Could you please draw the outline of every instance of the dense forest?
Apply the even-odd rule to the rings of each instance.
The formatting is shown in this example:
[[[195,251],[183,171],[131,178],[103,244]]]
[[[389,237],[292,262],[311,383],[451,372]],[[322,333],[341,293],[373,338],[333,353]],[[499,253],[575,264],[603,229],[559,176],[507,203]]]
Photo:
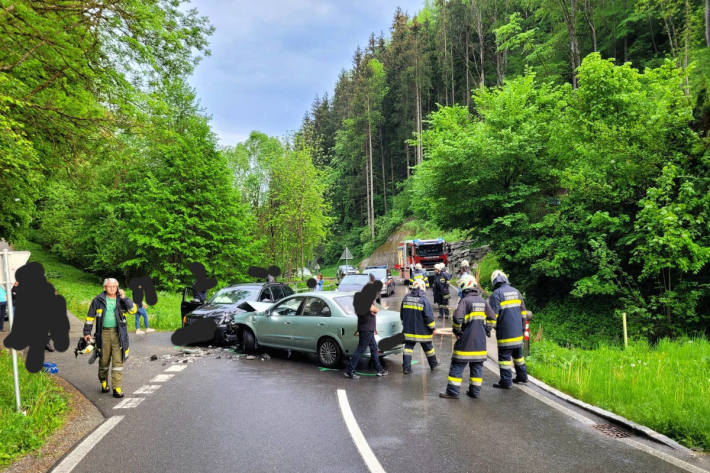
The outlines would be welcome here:
[[[708,132],[710,125],[710,100],[707,93],[710,74],[710,5],[699,1],[567,0],[428,1],[413,18],[397,9],[389,36],[374,36],[354,53],[352,67],[339,75],[332,96],[317,97],[298,132],[314,151],[315,164],[331,176],[327,196],[332,209],[334,236],[323,252],[326,260],[336,260],[344,242],[365,256],[397,226],[411,216],[429,220],[443,229],[464,229],[476,244],[489,244],[502,264],[535,305],[561,314],[577,311],[582,319],[592,316],[601,330],[615,324],[613,318],[627,311],[635,331],[652,337],[708,329],[710,322],[710,214]]]
[[[602,333],[622,311],[629,313],[633,330],[651,337],[708,330],[710,319],[710,159],[708,133],[710,126],[710,0],[429,0],[412,17],[396,9],[390,31],[372,35],[354,53],[351,67],[341,72],[331,93],[316,98],[295,135],[280,140],[255,131],[245,143],[222,149],[186,80],[207,49],[212,27],[196,10],[185,10],[180,0],[54,1],[0,0],[0,236],[14,242],[37,241],[68,262],[98,274],[125,278],[148,273],[163,288],[175,288],[191,279],[187,263],[201,260],[222,282],[244,278],[249,264],[276,264],[289,271],[315,259],[334,264],[345,244],[364,257],[409,217],[427,220],[444,229],[465,230],[476,244],[489,244],[504,268],[537,308],[596,320]]]

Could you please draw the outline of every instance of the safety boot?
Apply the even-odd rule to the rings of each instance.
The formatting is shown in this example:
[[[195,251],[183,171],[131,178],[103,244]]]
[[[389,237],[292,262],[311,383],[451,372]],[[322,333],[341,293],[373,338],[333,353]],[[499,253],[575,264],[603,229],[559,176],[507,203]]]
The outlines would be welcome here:
[[[114,388],[113,391],[113,397],[116,398],[123,398],[124,396],[124,395],[121,388]]]
[[[101,381],[101,391],[102,393],[106,393],[110,391],[107,381]]]

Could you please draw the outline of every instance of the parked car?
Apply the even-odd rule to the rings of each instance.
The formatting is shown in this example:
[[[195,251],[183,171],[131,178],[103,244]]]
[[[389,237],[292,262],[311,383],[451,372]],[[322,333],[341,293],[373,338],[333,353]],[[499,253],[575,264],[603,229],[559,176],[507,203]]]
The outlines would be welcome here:
[[[203,304],[192,297],[192,288],[188,287],[183,290],[183,296],[181,308],[182,323],[183,327],[190,325],[200,319],[207,317],[215,319],[217,326],[217,331],[213,343],[217,344],[234,343],[236,339],[235,335],[228,332],[228,327],[233,315],[246,310],[239,306],[246,302],[262,302],[273,303],[295,293],[288,285],[281,283],[243,283],[222,288]]]
[[[350,274],[343,277],[343,278],[338,285],[337,291],[344,292],[356,292],[361,290],[370,280],[369,274]]]
[[[351,274],[358,274],[359,272],[356,268],[350,265],[340,265],[337,270],[336,273],[336,277],[339,283],[346,275]]]
[[[326,367],[337,367],[344,357],[353,354],[358,344],[357,327],[357,317],[353,304],[353,292],[344,293],[333,291],[294,294],[263,310],[238,313],[233,316],[233,330],[246,353],[253,354],[260,347],[272,347],[316,354],[320,364]],[[377,318],[377,328],[376,341],[401,333],[403,329],[399,313],[380,308]],[[402,352],[404,344],[400,344],[392,349],[378,354],[382,357]],[[369,357],[369,351],[362,356]]]
[[[381,295],[387,297],[395,293],[395,282],[391,275],[390,271],[385,264],[382,266],[376,266],[366,267],[363,273],[366,274],[373,274],[376,279],[382,281],[383,285]]]

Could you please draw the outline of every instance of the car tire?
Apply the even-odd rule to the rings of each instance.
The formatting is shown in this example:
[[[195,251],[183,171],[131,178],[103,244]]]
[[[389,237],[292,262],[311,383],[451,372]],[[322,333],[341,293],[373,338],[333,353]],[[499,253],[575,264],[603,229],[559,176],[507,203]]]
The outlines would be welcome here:
[[[256,350],[256,340],[253,333],[248,329],[243,329],[242,337],[243,345],[244,352],[249,355],[255,354]]]
[[[319,341],[317,349],[317,354],[319,362],[321,365],[327,368],[333,368],[338,367],[342,359],[342,351],[336,341],[333,338],[325,337]]]

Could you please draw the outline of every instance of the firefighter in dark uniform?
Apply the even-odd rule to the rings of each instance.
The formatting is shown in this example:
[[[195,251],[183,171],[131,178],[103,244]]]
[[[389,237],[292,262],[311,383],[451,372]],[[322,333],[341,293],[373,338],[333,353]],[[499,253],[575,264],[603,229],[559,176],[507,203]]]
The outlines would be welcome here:
[[[405,345],[403,357],[403,371],[406,375],[411,373],[411,361],[416,343],[420,343],[432,370],[438,365],[432,341],[435,324],[432,307],[426,296],[424,279],[416,279],[412,284],[411,291],[403,299],[400,311],[400,317],[402,321],[405,340]]]
[[[440,394],[441,398],[458,399],[464,371],[468,363],[470,370],[470,377],[467,395],[474,398],[479,398],[482,381],[483,364],[486,359],[486,336],[490,336],[490,328],[485,324],[486,318],[493,318],[495,313],[487,302],[481,295],[475,277],[466,274],[458,281],[463,294],[454,313],[452,323],[453,332],[457,340],[454,346],[446,391]]]
[[[444,263],[438,263],[435,267],[435,273],[433,285],[433,289],[434,301],[438,306],[439,315],[438,316],[439,319],[449,317],[449,306],[448,306],[450,297],[449,290],[449,280],[451,279],[451,275],[446,271]]]
[[[489,299],[489,303],[494,312],[493,316],[486,318],[487,327],[496,329],[500,375],[500,381],[492,385],[496,388],[509,389],[513,383],[526,383],[528,379],[525,361],[523,355],[523,331],[526,319],[530,319],[532,314],[527,311],[522,296],[518,290],[510,285],[506,276],[501,270],[495,270],[491,277],[493,292]],[[512,380],[512,371],[514,365],[516,377]]]
[[[415,268],[412,274],[410,281],[412,283],[418,280],[424,280],[425,284],[424,290],[429,287],[428,279],[426,273],[423,269],[421,263],[416,263]]]
[[[102,392],[109,392],[108,381],[109,364],[111,368],[111,382],[114,397],[119,398],[125,397],[122,391],[122,384],[123,364],[128,357],[129,351],[129,343],[126,319],[126,313],[135,314],[137,311],[137,307],[130,298],[125,297],[124,291],[118,288],[118,281],[113,278],[106,278],[104,282],[104,291],[92,300],[83,329],[84,339],[89,341],[91,337],[91,331],[95,328],[95,345],[100,357],[98,375]]]

